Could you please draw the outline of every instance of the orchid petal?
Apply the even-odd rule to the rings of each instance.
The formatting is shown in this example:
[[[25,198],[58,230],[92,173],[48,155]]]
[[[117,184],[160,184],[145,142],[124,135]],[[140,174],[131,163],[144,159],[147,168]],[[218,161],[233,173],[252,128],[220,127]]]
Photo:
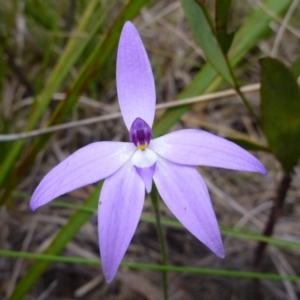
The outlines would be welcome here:
[[[153,174],[154,174],[156,164],[153,164],[152,166],[144,168],[140,168],[136,167],[136,169],[138,173],[141,177],[144,182],[147,193],[150,193],[152,189]]]
[[[156,101],[154,80],[149,60],[141,39],[136,29],[132,23],[128,21],[125,24],[122,31],[119,43],[117,58],[117,88],[120,108],[126,125],[129,131],[134,120],[138,117],[142,119],[151,127],[153,123],[155,110],[155,101]]]
[[[237,170],[257,172],[267,175],[265,167],[261,164],[259,160],[242,148],[235,144],[225,139],[204,131],[195,129],[187,129],[185,130],[180,130],[160,137],[151,141],[149,147],[158,154],[165,158],[178,164],[191,165],[197,165],[217,167]]]
[[[160,157],[157,162],[153,179],[162,198],[171,211],[184,226],[197,238],[219,257],[224,258],[224,250],[217,221],[205,183],[195,168],[189,166],[179,165],[166,160]]]
[[[100,249],[103,270],[107,283],[111,282],[117,271],[119,265],[133,236],[139,221],[143,206],[145,195],[145,185],[130,161],[119,170],[105,180],[100,197],[98,218]]]
[[[103,179],[117,171],[122,165],[127,162],[136,150],[136,147],[130,143],[114,142],[97,142],[88,145],[76,151],[60,163],[45,176],[36,189],[30,202],[31,209],[34,210],[40,206],[45,204],[57,197],[76,189]]]

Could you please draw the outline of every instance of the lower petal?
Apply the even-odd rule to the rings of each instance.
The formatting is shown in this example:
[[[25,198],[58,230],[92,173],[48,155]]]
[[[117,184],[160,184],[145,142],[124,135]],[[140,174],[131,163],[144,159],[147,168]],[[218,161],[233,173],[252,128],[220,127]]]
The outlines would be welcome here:
[[[153,179],[162,198],[171,211],[184,226],[196,237],[218,256],[223,258],[225,254],[216,217],[213,209],[206,185],[202,178],[194,167],[185,166],[176,164],[161,158],[157,162]]]
[[[141,177],[144,182],[147,193],[150,193],[152,189],[152,184],[154,172],[155,170],[156,164],[155,164],[150,167],[145,168],[141,168],[135,167],[138,173]]]
[[[100,251],[104,275],[108,283],[112,281],[116,273],[120,263],[124,255],[133,236],[139,221],[143,206],[145,195],[145,187],[143,181],[130,161],[114,174],[106,179],[103,186],[100,197],[98,219],[99,233]]]

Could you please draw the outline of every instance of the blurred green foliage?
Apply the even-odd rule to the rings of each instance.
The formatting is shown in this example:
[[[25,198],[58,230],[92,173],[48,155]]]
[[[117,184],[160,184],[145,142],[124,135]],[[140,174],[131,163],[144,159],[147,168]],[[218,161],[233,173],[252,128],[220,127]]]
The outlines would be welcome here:
[[[261,61],[262,76],[261,74],[261,98],[262,126],[263,130],[268,140],[270,149],[281,163],[284,170],[290,172],[298,162],[300,155],[300,91],[297,80],[291,70],[278,60],[271,58],[266,58]]]

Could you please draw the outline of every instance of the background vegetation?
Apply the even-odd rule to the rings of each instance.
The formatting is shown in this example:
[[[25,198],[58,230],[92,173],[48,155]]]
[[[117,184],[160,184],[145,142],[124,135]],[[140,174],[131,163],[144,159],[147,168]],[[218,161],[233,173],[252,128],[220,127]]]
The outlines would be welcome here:
[[[253,0],[231,1],[227,0],[203,1],[185,0],[179,1],[121,0],[50,0],[0,0],[0,275],[0,299],[163,299],[161,273],[167,271],[169,299],[298,299],[300,294],[300,211],[299,207],[300,195],[300,93],[297,80],[300,74],[300,9],[298,0]],[[77,149],[93,141],[114,140],[128,141],[128,134],[119,113],[115,83],[116,49],[121,29],[126,20],[133,20],[141,35],[150,58],[156,81],[158,103],[154,132],[155,137],[178,128],[202,128],[234,141],[250,151],[261,160],[268,170],[269,176],[209,168],[199,168],[208,186],[222,232],[226,255],[224,260],[218,259],[177,222],[161,201],[160,206],[169,264],[162,266],[160,249],[151,202],[147,197],[140,224],[125,257],[124,262],[112,284],[106,285],[100,268],[96,218],[95,214],[101,185],[89,186],[66,195],[33,213],[27,208],[30,196],[44,175],[60,161]]]

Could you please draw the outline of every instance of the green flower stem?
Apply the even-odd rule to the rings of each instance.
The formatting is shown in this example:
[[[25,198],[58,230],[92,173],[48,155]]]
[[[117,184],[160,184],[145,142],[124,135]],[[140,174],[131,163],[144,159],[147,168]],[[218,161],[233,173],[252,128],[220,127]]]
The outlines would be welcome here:
[[[155,185],[153,185],[150,195],[155,214],[157,229],[159,240],[159,241],[161,248],[162,259],[162,263],[163,267],[168,265],[167,260],[167,254],[165,241],[163,233],[162,225],[160,215],[159,205],[158,198],[158,194],[157,189]],[[163,270],[162,272],[163,278],[163,291],[164,299],[167,300],[168,298],[168,281],[167,270]]]
[[[270,237],[273,233],[276,223],[278,220],[282,212],[287,193],[290,187],[292,180],[292,172],[285,172],[281,180],[277,189],[277,195],[275,199],[274,200],[274,205],[272,208],[268,221],[262,234],[263,236]],[[257,268],[264,254],[265,250],[267,246],[267,242],[263,241],[260,241],[257,246],[254,255],[254,266]]]

